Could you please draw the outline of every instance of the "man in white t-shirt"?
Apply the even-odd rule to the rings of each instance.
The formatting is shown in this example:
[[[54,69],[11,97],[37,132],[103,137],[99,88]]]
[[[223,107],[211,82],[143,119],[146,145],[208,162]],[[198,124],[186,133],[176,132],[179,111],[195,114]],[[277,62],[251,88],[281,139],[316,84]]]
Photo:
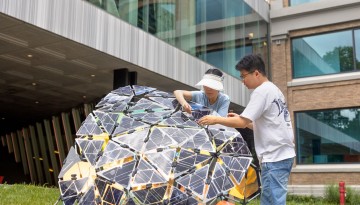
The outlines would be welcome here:
[[[287,187],[288,181],[295,155],[293,131],[289,113],[287,107],[284,96],[278,87],[268,80],[266,76],[265,66],[263,61],[259,55],[250,54],[246,56],[236,65],[236,69],[241,72],[240,78],[248,89],[254,89],[249,102],[245,109],[240,115],[233,113],[229,113],[227,117],[209,116],[205,116],[199,120],[199,124],[207,125],[220,124],[231,127],[240,128],[250,127],[254,132],[255,149],[261,165],[261,180],[262,184],[261,205],[279,205],[286,204]]]

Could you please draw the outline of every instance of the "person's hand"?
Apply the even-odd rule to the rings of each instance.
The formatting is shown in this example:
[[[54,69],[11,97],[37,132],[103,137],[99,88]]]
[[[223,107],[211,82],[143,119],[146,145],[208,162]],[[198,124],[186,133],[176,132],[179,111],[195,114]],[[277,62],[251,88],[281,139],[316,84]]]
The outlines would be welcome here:
[[[228,112],[227,117],[239,117],[239,115],[235,113],[229,113]]]
[[[212,125],[217,124],[217,123],[216,119],[219,117],[215,116],[214,116],[209,115],[205,116],[200,119],[199,119],[198,123],[201,125]]]
[[[187,113],[191,114],[191,106],[189,104],[185,102],[182,106],[183,111],[187,112]]]

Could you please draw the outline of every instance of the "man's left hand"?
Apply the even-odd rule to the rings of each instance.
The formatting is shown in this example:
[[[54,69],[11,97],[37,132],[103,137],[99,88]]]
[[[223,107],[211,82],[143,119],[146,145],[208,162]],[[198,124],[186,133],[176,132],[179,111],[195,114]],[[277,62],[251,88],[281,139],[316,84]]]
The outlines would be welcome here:
[[[217,118],[219,117],[215,116],[208,115],[206,116],[205,116],[200,119],[199,119],[198,123],[201,125],[212,125],[217,124]]]

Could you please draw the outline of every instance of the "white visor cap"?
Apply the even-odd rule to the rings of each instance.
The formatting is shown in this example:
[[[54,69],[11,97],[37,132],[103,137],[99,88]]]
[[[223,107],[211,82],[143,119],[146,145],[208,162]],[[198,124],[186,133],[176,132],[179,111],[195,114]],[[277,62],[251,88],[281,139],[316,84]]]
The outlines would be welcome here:
[[[197,83],[196,86],[205,86],[219,91],[223,90],[223,85],[222,81],[223,77],[220,77],[216,75],[210,74],[205,74],[200,82]]]

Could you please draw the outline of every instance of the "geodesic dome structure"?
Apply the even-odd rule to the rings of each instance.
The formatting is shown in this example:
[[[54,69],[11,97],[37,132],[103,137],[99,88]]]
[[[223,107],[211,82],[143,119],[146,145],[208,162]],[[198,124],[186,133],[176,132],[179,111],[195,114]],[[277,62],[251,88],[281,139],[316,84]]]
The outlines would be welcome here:
[[[192,109],[192,114],[183,112],[174,96],[170,93],[159,91],[154,88],[134,85],[119,88],[106,95],[96,106],[96,110],[89,114],[77,132],[77,136],[75,146],[71,148],[59,174],[59,185],[63,204],[172,204],[180,205],[184,204],[213,204],[220,200],[226,200],[246,203],[254,197],[259,194],[260,186],[257,169],[252,163],[252,156],[246,143],[239,132],[233,128],[217,125],[202,127],[197,122],[202,116],[210,114],[216,115],[217,113],[201,105],[190,102]]]

